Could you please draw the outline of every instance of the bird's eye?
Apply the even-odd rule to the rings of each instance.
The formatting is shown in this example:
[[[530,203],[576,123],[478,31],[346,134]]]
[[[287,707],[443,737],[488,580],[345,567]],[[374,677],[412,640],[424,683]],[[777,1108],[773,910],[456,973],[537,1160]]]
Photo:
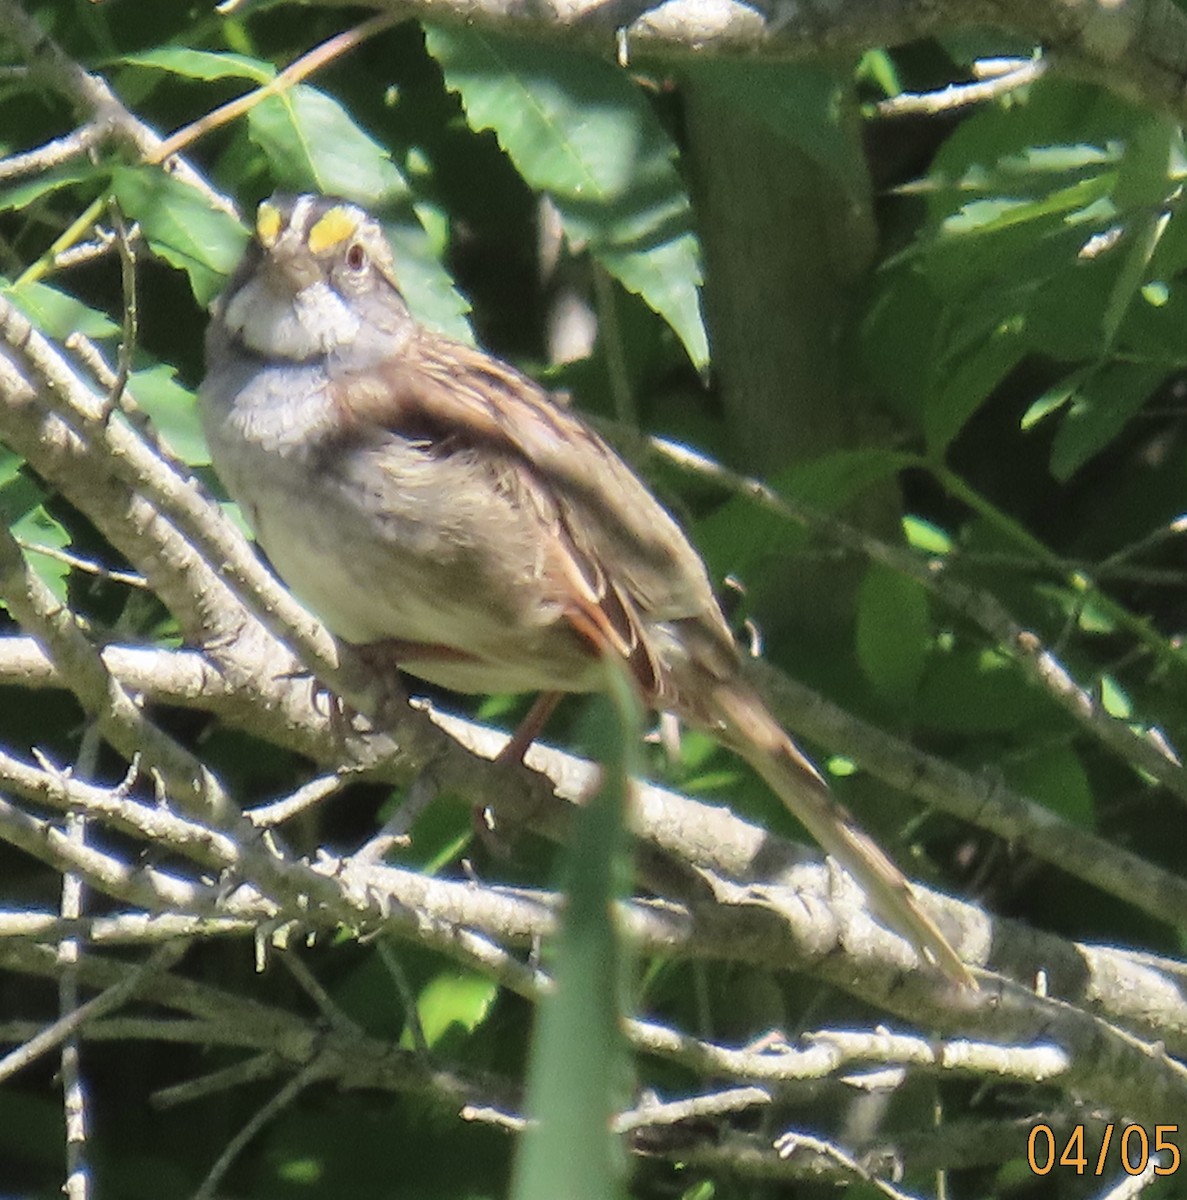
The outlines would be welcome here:
[[[368,256],[364,247],[356,241],[348,249],[346,255],[346,264],[352,271],[359,272],[364,269],[368,261]]]

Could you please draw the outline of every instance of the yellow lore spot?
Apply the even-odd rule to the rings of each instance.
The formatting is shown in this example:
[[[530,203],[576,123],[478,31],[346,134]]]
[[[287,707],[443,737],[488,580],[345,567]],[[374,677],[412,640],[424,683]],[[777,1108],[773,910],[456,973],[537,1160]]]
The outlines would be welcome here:
[[[355,234],[357,227],[357,218],[351,211],[341,206],[337,206],[328,210],[310,229],[308,237],[308,248],[315,254],[319,254],[336,246]]]
[[[275,243],[281,231],[282,220],[280,212],[274,205],[265,202],[260,204],[257,211],[256,232],[260,243],[267,249],[271,249]]]

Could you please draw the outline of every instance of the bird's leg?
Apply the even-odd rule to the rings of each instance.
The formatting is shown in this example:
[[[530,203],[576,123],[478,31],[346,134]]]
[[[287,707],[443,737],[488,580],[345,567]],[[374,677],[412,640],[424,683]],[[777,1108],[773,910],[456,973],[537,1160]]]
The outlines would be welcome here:
[[[533,702],[528,712],[517,727],[508,743],[498,755],[496,761],[500,763],[520,763],[528,748],[540,733],[555,710],[564,693],[556,691],[541,692]]]
[[[526,751],[544,727],[562,697],[563,693],[549,690],[538,695],[506,745],[495,758],[495,762],[501,764],[517,764],[521,762]],[[472,825],[476,835],[489,852],[498,858],[506,858],[509,854],[505,839],[490,806],[476,806],[472,809]]]

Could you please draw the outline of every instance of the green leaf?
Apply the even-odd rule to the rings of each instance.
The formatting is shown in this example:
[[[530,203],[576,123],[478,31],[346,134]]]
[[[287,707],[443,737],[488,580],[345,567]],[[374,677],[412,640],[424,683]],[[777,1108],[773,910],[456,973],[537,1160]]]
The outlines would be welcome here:
[[[159,363],[130,373],[129,388],[138,403],[150,417],[155,428],[175,454],[190,466],[203,466],[210,462],[193,392],[178,383],[176,369],[169,364]]]
[[[1106,448],[1143,406],[1151,394],[1167,376],[1167,368],[1161,364],[1116,363],[1107,365],[1087,379],[1078,391],[1067,415],[1062,422],[1053,444],[1050,464],[1052,475],[1064,482],[1087,461]]]
[[[149,51],[123,56],[118,60],[126,66],[154,69],[185,77],[207,82],[230,77],[244,78],[258,84],[268,83],[276,76],[276,69],[271,63],[239,54],[227,52],[215,52],[178,46],[162,46]]]
[[[441,65],[448,88],[459,93],[471,128],[493,130],[501,146],[530,187],[550,195],[559,211],[567,238],[575,247],[585,246],[629,290],[636,293],[674,328],[695,366],[708,361],[708,346],[699,304],[700,263],[687,192],[673,162],[677,151],[635,85],[625,73],[599,59],[550,47],[543,48],[470,30],[431,26],[425,30],[428,49]]]
[[[680,1200],[714,1200],[717,1194],[717,1186],[714,1181],[706,1179],[694,1183],[681,1194]]]
[[[425,229],[418,222],[410,220],[385,222],[384,229],[392,245],[400,288],[416,318],[438,331],[471,344],[474,338],[466,316],[470,309],[469,303],[459,292],[434,251]]]
[[[1123,720],[1127,720],[1133,716],[1132,702],[1128,694],[1114,676],[1105,673],[1100,680],[1101,706],[1112,717]]]
[[[1033,87],[1010,108],[986,106],[957,129],[936,154],[927,181],[907,188],[926,196],[930,218],[917,243],[917,253],[926,259],[927,278],[939,295],[961,305],[972,300],[987,310],[996,302],[999,321],[1020,313],[1028,316],[1034,290],[1050,279],[1061,285],[1083,270],[1077,256],[1093,235],[1107,231],[1122,218],[1114,192],[1120,181],[1128,143],[1146,117],[1081,85],[1048,78]],[[1042,353],[1057,354],[1045,339],[1032,331],[1032,345]],[[958,308],[949,315],[958,325],[963,318]]]
[[[772,559],[788,556],[803,546],[807,536],[802,526],[790,518],[760,506],[745,495],[735,495],[696,524],[696,542],[717,579],[732,573],[744,581],[758,578]],[[857,450],[837,451],[794,466],[771,480],[775,490],[827,512],[837,511],[869,487],[879,484],[903,469],[917,465],[917,457],[879,448],[865,448]]]
[[[16,538],[30,548],[43,547],[52,550],[63,549],[70,544],[69,533],[44,508],[45,492],[29,475],[18,470],[19,463],[9,460],[0,483],[0,519]],[[66,600],[66,582],[71,568],[58,559],[39,554],[33,551],[27,557],[34,572],[50,589],[59,600]]]
[[[1159,243],[1170,222],[1170,212],[1163,207],[1179,186],[1170,176],[1173,161],[1181,141],[1181,135],[1172,121],[1157,115],[1149,120],[1128,147],[1113,198],[1120,207],[1135,213],[1127,229],[1126,248],[1114,287],[1104,314],[1103,329],[1105,345],[1111,345],[1134,298],[1147,278],[1147,273]]]
[[[498,993],[498,985],[489,978],[473,974],[452,971],[438,975],[423,988],[417,999],[417,1014],[428,1045],[431,1049],[438,1044],[446,1033],[457,1027],[470,1034],[485,1020]],[[401,1045],[409,1048],[414,1044],[410,1032],[406,1029],[401,1038]]]
[[[407,197],[409,188],[387,149],[360,128],[348,111],[336,100],[309,85],[300,85],[277,96],[268,97],[248,113],[249,136],[263,150],[279,183],[288,189],[337,195],[374,209]]]
[[[928,656],[931,629],[927,593],[917,581],[874,562],[869,566],[859,589],[856,622],[856,654],[863,673],[880,696],[894,705],[909,704],[915,696]]]
[[[993,326],[966,352],[945,357],[942,372],[924,410],[924,426],[930,452],[937,455],[954,440],[974,413],[989,399],[994,390],[1018,364],[1030,349],[1025,334],[1025,320],[1019,313],[994,321]]]
[[[862,56],[855,71],[855,79],[859,82],[869,82],[877,86],[888,97],[896,97],[904,91],[899,74],[897,65],[892,55],[884,49],[867,50]]]
[[[921,681],[914,710],[919,725],[950,733],[1001,733],[1035,725],[1046,711],[1044,701],[1036,689],[1029,686],[1009,659],[996,651],[956,648],[950,652],[931,656]]]
[[[1020,428],[1025,431],[1030,429],[1047,416],[1066,405],[1075,395],[1092,372],[1088,369],[1083,369],[1072,374],[1051,387],[1030,404],[1020,423]]]
[[[1023,199],[998,195],[966,202],[940,223],[940,236],[959,238],[974,235],[984,236],[1055,215],[1067,218],[1068,213],[1081,212],[1109,193],[1114,176],[1108,172],[1049,192],[1039,198]],[[1111,209],[1101,215],[1112,215]]]
[[[1012,107],[986,105],[961,124],[944,142],[931,163],[928,192],[933,219],[942,219],[960,199],[960,195],[975,191],[1006,196],[1044,196],[1079,179],[1089,179],[1114,169],[1123,159],[1126,141],[1146,118],[1139,110],[1121,104],[1095,87],[1050,75],[1029,89],[1023,103]]]
[[[105,169],[94,165],[72,165],[39,173],[32,178],[0,190],[0,211],[21,210],[42,198],[64,188],[83,182],[93,182],[106,177]]]
[[[865,447],[857,449],[832,451],[796,465],[775,477],[773,484],[776,490],[828,512],[834,512],[844,507],[868,488],[883,482],[903,470],[918,465],[915,456],[897,451],[876,447]]]
[[[1071,749],[1063,745],[1043,749],[1018,760],[1007,759],[1003,764],[1003,773],[1008,782],[1019,792],[1032,798],[1074,825],[1088,830],[1095,827],[1095,808],[1090,782],[1079,756]]]
[[[916,263],[900,263],[895,268],[881,272],[881,286],[869,306],[860,329],[860,348],[864,369],[878,389],[901,417],[921,427],[922,413],[938,380],[937,362],[942,342],[943,307],[927,273]]]
[[[912,513],[903,517],[904,534],[908,545],[927,554],[934,555],[946,555],[952,553],[953,543],[950,533],[934,523]]]
[[[218,293],[240,259],[248,236],[241,224],[229,215],[212,207],[196,189],[176,179],[160,167],[118,166],[113,173],[112,188],[125,214],[139,223],[143,234],[153,252],[172,265],[186,272],[196,299],[204,306]]]
[[[74,332],[78,332],[89,338],[98,340],[117,336],[122,330],[107,314],[89,307],[76,298],[49,285],[38,282],[27,282],[16,286],[5,282],[2,291],[42,333],[61,341]]]

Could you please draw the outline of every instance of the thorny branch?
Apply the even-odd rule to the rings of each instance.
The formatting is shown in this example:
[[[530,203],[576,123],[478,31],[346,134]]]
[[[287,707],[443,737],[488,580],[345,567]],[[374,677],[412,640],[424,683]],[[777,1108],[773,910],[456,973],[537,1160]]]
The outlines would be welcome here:
[[[532,1001],[552,986],[533,951],[553,929],[560,897],[439,878],[374,861],[365,853],[294,855],[271,830],[359,778],[405,786],[418,779],[563,841],[573,804],[590,790],[596,768],[557,749],[534,747],[525,770],[492,764],[501,734],[401,700],[341,656],[333,640],[263,569],[248,543],[147,431],[115,411],[135,322],[110,382],[82,341],[58,347],[0,296],[0,437],[96,525],[170,609],[191,649],[167,650],[106,644],[29,567],[30,549],[0,530],[0,596],[26,635],[0,639],[0,684],[68,689],[131,770],[120,786],[0,750],[0,839],[117,906],[97,917],[70,900],[58,911],[0,911],[0,968],[63,982],[63,1014],[45,1029],[23,1020],[0,1023],[2,1077],[68,1040],[131,1039],[239,1048],[242,1062],[170,1090],[170,1104],[263,1078],[276,1081],[273,1097],[209,1173],[208,1191],[253,1131],[304,1088],[321,1083],[430,1094],[472,1119],[512,1129],[522,1122],[514,1082],[451,1071],[433,1062],[423,1031],[409,1053],[338,1017],[312,971],[297,958],[294,971],[325,1023],[185,978],[180,963],[192,939],[253,938],[262,960],[342,931],[420,944]],[[621,905],[621,922],[640,954],[805,972],[896,1018],[911,1031],[826,1029],[752,1046],[729,1046],[640,1018],[624,1030],[634,1050],[730,1085],[659,1103],[645,1099],[618,1120],[637,1153],[665,1154],[664,1129],[778,1103],[798,1087],[895,1089],[924,1074],[1045,1086],[1062,1099],[1051,1121],[1077,1119],[1076,1097],[1138,1120],[1187,1122],[1187,1016],[1181,964],[1022,930],[951,899],[922,893],[970,962],[984,968],[982,993],[961,996],[917,969],[906,945],[874,923],[860,896],[791,844],[712,806],[645,784],[631,818],[641,849],[638,891]],[[774,676],[766,684],[801,731],[848,754],[884,781],[1018,844],[1157,917],[1187,924],[1187,885],[1178,877],[1062,822],[1025,798],[926,755]],[[548,30],[607,49],[672,54],[718,44],[789,56],[913,37],[968,18],[957,6],[852,4],[828,21],[810,6],[673,4],[513,5],[496,0],[451,0],[432,12]],[[911,98],[896,107],[936,109],[1028,83],[1049,65],[1096,75],[1164,106],[1182,108],[1187,42],[1182,14],[1161,0],[1121,10],[1084,1],[1073,5],[999,5],[1002,22],[1055,44],[1047,57],[954,95]],[[923,563],[710,466],[717,478],[846,546],[912,575],[981,625],[1103,745],[1187,799],[1184,770],[1164,745],[1109,718],[1048,649],[989,598],[960,587],[936,563]],[[167,168],[216,207],[234,209],[177,151],[227,115],[216,114],[164,141],[119,101],[102,77],[68,58],[14,0],[0,0],[0,32],[77,115],[76,130],[0,162],[0,180],[25,178],[83,157],[110,139]],[[764,1178],[871,1179],[887,1195],[886,1162],[937,1165],[1016,1152],[1020,1131],[1007,1121],[970,1129],[955,1122],[924,1142],[845,1147],[798,1132],[773,1141],[730,1135],[679,1153]],[[156,705],[199,709],[323,766],[309,786],[244,816],[222,780],[151,715]],[[308,670],[373,719],[347,736],[310,698]],[[63,831],[62,820],[120,835],[103,843]],[[141,949],[139,966],[110,955],[113,946]],[[282,87],[319,63],[310,57],[276,82]],[[85,255],[104,253],[113,240],[101,235]],[[138,851],[169,852],[167,868]]]

